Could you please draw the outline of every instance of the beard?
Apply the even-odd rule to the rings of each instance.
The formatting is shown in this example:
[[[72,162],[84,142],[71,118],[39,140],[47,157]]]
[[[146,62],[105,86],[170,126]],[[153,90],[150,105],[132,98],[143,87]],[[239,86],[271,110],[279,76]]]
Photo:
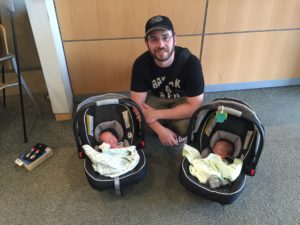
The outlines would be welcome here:
[[[160,62],[164,62],[169,60],[170,58],[174,53],[175,49],[175,45],[173,45],[171,50],[169,53],[166,48],[158,48],[152,52],[151,50],[150,52],[154,59]]]

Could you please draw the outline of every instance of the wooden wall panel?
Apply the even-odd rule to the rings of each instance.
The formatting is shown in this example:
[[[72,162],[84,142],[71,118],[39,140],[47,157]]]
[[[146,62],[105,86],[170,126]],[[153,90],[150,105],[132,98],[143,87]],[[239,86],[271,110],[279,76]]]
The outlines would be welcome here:
[[[107,92],[129,91],[132,64],[136,57],[146,50],[143,39],[145,23],[151,16],[161,14],[169,16],[173,23],[177,34],[177,45],[187,47],[197,56],[200,57],[201,41],[206,4],[208,3],[204,44],[203,48],[202,63],[206,84],[215,84],[281,80],[292,78],[298,78],[300,74],[300,67],[298,63],[300,56],[299,50],[300,0],[267,0],[263,1],[257,0],[175,0],[171,2],[166,0],[157,1],[151,0],[120,0],[116,1],[106,0],[55,0],[72,86],[74,95],[82,95]],[[223,34],[228,32],[236,32],[231,34]],[[280,31],[270,31],[275,29]]]
[[[145,47],[142,40],[114,40],[112,41],[101,41],[79,42],[71,42],[65,43],[65,49],[69,71],[71,75],[71,81],[74,95],[98,93],[116,91],[114,92],[128,90],[130,81],[131,67],[134,60],[139,54],[143,52]]]
[[[152,16],[160,14],[169,16],[172,21],[176,31],[179,34],[199,34],[202,30],[205,5],[205,0],[191,0],[187,1],[181,0],[174,0],[171,2],[167,0],[155,1],[157,0],[120,0],[116,1],[106,0],[91,0],[87,1],[77,0],[55,0],[56,7],[63,40],[96,39],[110,39],[117,38],[140,37],[144,37],[144,27],[147,20]]]
[[[176,39],[176,43],[177,45],[182,47],[186,47],[195,55],[199,58],[200,56],[201,40],[201,36],[189,36],[185,37],[177,37]]]
[[[132,66],[135,59],[147,49],[143,39],[135,39],[133,40],[115,40],[99,41],[77,42],[68,42],[64,44],[67,61],[74,95],[79,95],[99,93],[110,92],[128,91],[130,88],[130,82]],[[200,45],[200,37],[179,37],[177,41],[182,45],[189,48],[195,55],[199,55]]]
[[[294,28],[300,28],[300,0],[288,0],[290,1],[282,0],[227,0],[210,0],[209,2],[206,29],[206,33],[223,32],[243,31],[252,30],[264,30],[271,29]]]
[[[266,80],[276,80],[292,78],[300,78],[300,50],[299,45],[300,35],[300,31],[291,31],[289,32],[273,32],[253,33],[241,34],[219,35],[207,36],[205,40],[202,65],[203,65],[206,84],[214,84],[231,83],[248,82]]]

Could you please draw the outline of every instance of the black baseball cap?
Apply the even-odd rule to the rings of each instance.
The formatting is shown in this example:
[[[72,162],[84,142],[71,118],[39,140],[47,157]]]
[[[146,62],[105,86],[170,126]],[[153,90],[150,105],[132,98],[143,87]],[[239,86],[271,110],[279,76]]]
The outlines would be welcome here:
[[[149,33],[150,32],[154,30],[160,29],[165,30],[169,30],[173,32],[171,33],[174,33],[174,29],[172,23],[168,17],[160,15],[150,18],[147,22],[145,28],[145,35],[146,37]]]

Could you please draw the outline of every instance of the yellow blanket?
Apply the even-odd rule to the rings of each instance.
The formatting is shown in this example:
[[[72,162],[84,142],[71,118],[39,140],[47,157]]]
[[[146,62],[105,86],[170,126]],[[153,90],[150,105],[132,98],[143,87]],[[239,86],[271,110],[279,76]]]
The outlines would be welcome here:
[[[202,158],[198,150],[186,144],[185,144],[183,148],[183,153],[182,151],[183,156],[187,158],[190,163],[189,169],[190,173],[198,179],[200,183],[205,184],[210,176],[214,175],[218,177],[219,179],[224,180],[226,179],[232,181],[236,180],[240,173],[242,168],[242,160],[235,158],[233,163],[228,165],[226,162],[224,162],[220,156],[212,153],[207,156],[206,158]]]

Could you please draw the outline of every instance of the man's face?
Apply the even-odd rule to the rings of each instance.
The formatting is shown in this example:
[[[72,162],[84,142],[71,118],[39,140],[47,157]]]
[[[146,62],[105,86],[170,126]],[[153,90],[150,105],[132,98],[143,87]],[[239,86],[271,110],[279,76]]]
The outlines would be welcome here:
[[[173,56],[175,47],[175,35],[174,37],[171,31],[159,30],[154,30],[148,34],[146,38],[146,42],[148,49],[156,61],[161,62],[166,62],[174,58],[170,58]]]

